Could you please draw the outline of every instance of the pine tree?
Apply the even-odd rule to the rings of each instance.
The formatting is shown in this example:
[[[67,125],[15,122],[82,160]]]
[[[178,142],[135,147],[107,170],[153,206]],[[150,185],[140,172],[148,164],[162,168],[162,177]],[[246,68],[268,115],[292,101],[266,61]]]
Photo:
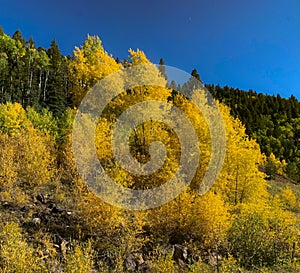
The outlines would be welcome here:
[[[165,64],[163,58],[161,58],[159,62],[159,64],[158,68],[162,76],[167,80],[168,80],[166,72],[166,69]]]
[[[192,95],[193,91],[198,90],[196,89],[201,89],[203,85],[199,75],[196,69],[193,69],[191,73],[191,77],[190,78],[187,82],[183,84],[182,89],[189,98]]]
[[[44,92],[43,97],[44,105],[48,107],[55,115],[59,115],[63,113],[66,108],[67,102],[68,73],[67,64],[65,58],[61,54],[58,46],[56,40],[53,40],[50,48],[47,52],[50,59],[50,63],[48,75],[47,80],[47,85]]]
[[[202,83],[201,78],[200,80],[200,76],[196,69],[194,68],[191,73],[192,76],[196,78],[196,79]]]
[[[20,102],[24,106],[27,100],[26,94],[24,89],[25,87],[25,83],[26,73],[24,67],[24,57],[26,53],[25,45],[26,43],[20,31],[18,29],[13,36],[13,42],[11,45],[10,58],[9,62],[10,66],[10,81],[9,86],[11,98],[11,101],[16,102]]]
[[[13,35],[13,39],[19,42],[24,46],[25,46],[26,42],[22,35],[21,31],[19,30],[17,30]]]

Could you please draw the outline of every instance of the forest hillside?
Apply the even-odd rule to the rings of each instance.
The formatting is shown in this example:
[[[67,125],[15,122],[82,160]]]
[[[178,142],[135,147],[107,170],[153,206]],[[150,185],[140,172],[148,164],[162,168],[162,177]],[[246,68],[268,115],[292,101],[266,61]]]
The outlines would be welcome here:
[[[19,30],[11,37],[0,30],[0,260],[0,272],[28,273],[33,272],[201,272],[300,272],[299,223],[300,204],[299,185],[299,137],[300,131],[299,102],[293,97],[286,99],[223,87],[208,85],[207,88],[217,100],[217,105],[225,127],[226,151],[222,168],[211,189],[203,195],[199,195],[199,188],[214,152],[211,147],[212,138],[204,114],[199,112],[193,101],[193,96],[198,96],[206,105],[210,105],[209,97],[203,95],[201,83],[190,98],[179,93],[194,84],[193,79],[181,86],[167,80],[162,59],[159,67],[154,66],[143,51],[129,49],[128,59],[121,61],[106,52],[99,37],[89,35],[82,45],[74,49],[72,56],[63,56],[60,52],[57,41],[53,41],[49,49],[38,47],[32,38],[26,41]],[[164,165],[152,176],[132,174],[116,163],[112,153],[111,136],[115,121],[128,108],[137,102],[158,100],[181,111],[190,121],[197,135],[201,156],[191,184],[171,201],[151,209],[132,210],[112,205],[104,201],[89,188],[78,171],[72,147],[74,137],[72,133],[74,120],[81,101],[97,82],[122,69],[138,67],[145,64],[151,67],[151,76],[147,81],[161,84],[157,87],[143,85],[130,87],[114,97],[97,120],[94,144],[97,156],[106,172],[119,186],[134,190],[144,190],[158,187],[170,179],[180,166],[180,143],[176,131],[162,123],[151,120],[138,125],[129,137],[130,153],[139,163],[147,163],[151,157],[150,144],[158,139],[167,149]],[[126,86],[125,78],[119,77],[116,82],[117,86]],[[123,198],[118,192],[111,192],[111,198]],[[81,113],[88,123],[93,117]],[[191,76],[200,80],[198,73],[194,70]],[[90,150],[86,149],[86,157],[90,157]],[[148,75],[141,68],[140,75]]]

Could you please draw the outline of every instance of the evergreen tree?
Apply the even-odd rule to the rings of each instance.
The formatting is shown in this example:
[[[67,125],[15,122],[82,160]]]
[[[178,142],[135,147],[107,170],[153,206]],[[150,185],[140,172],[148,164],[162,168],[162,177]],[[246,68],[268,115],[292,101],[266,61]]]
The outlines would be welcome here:
[[[196,69],[194,68],[191,73],[192,76],[196,78],[196,79],[202,83],[201,78],[200,80],[200,76]]]
[[[21,31],[19,30],[17,30],[13,35],[13,39],[19,42],[24,46],[25,46],[26,42],[22,35]]]
[[[192,95],[193,91],[198,89],[202,88],[202,81],[200,80],[200,76],[197,71],[196,69],[193,69],[191,73],[191,77],[190,78],[187,82],[183,84],[182,89],[189,98]]]
[[[159,64],[158,68],[162,76],[167,80],[168,80],[166,72],[166,69],[165,64],[163,58],[160,58]]]
[[[20,31],[18,29],[13,36],[12,43],[10,44],[9,61],[10,68],[9,69],[10,78],[9,83],[9,90],[12,103],[13,102],[20,102],[24,106],[26,101],[26,97],[25,88],[26,82],[25,84],[26,75],[24,63],[24,58],[26,51],[25,45],[26,43]]]
[[[61,54],[58,46],[56,40],[53,40],[50,48],[47,53],[50,59],[50,63],[47,80],[47,85],[42,99],[44,103],[55,115],[59,115],[63,113],[66,108],[67,104],[67,99],[68,77],[68,69],[67,64],[65,58]]]

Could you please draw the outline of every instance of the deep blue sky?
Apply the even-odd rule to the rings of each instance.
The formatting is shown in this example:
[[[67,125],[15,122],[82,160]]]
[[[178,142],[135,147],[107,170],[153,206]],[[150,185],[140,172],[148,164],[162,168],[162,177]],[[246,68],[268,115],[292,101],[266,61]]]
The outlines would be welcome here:
[[[284,97],[288,97],[293,94],[300,98],[300,0],[294,0],[205,0],[187,0],[183,1],[173,0],[122,0],[115,1],[87,0],[54,0],[50,1],[46,0],[0,0],[0,23],[5,33],[13,34],[16,29],[20,29],[27,40],[32,35],[37,45],[48,48],[52,39],[56,38],[63,54],[71,54],[74,47],[82,44],[87,34],[101,36],[105,49],[115,57],[122,59],[127,57],[129,48],[144,50],[150,60],[157,63],[162,56],[167,64],[189,72],[196,67],[204,82],[231,86],[246,90],[251,89],[260,92],[274,94],[280,93]]]

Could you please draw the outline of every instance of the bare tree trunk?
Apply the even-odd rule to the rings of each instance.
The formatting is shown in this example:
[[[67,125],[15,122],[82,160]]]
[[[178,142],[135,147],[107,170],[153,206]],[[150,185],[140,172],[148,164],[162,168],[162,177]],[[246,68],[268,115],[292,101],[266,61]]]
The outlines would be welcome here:
[[[42,72],[40,69],[39,78],[39,82],[38,86],[40,93],[42,90]]]
[[[46,100],[46,91],[48,78],[49,74],[49,69],[46,73],[45,81],[44,88],[43,97],[45,103]]]
[[[33,71],[31,71],[30,74],[29,87],[29,93],[31,93],[32,89],[32,83],[33,75]]]

